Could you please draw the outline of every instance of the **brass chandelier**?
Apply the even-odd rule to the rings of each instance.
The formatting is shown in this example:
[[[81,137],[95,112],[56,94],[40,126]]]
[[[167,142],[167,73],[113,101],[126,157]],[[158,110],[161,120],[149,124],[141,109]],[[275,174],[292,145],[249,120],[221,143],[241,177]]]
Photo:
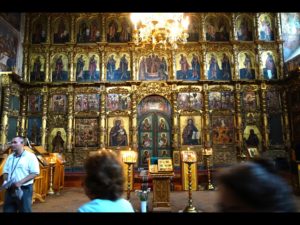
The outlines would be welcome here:
[[[134,25],[133,36],[133,42],[137,45],[144,45],[150,42],[153,46],[153,49],[158,45],[165,48],[170,47],[173,49],[176,49],[178,43],[186,43],[188,36],[188,29],[189,21],[188,17],[184,17],[184,13],[131,13],[131,19]]]

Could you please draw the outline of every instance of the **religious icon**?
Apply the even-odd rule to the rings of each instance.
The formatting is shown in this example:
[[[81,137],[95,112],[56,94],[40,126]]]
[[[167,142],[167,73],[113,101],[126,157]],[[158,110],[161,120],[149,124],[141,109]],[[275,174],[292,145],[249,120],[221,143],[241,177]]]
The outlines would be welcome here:
[[[128,140],[127,133],[123,126],[122,125],[122,121],[118,119],[114,121],[114,126],[111,128],[109,137],[110,139],[109,145],[112,146],[127,146],[128,144]]]
[[[182,137],[183,141],[183,145],[197,145],[201,144],[199,142],[200,136],[200,132],[196,126],[195,127],[194,120],[191,118],[190,117],[187,121],[187,123],[183,130]]]
[[[52,151],[55,152],[62,153],[64,149],[64,144],[65,142],[62,137],[61,132],[62,131],[57,131],[56,136],[53,138],[52,143]]]

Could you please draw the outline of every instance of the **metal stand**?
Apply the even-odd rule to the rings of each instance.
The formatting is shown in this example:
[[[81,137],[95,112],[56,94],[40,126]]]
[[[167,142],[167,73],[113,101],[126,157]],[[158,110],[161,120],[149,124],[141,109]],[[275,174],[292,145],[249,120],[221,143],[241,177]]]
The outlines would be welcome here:
[[[206,156],[206,160],[207,172],[208,179],[207,190],[214,190],[215,188],[211,182],[211,178],[210,163],[210,159],[209,161],[210,156]]]
[[[50,195],[54,195],[55,193],[53,189],[53,170],[55,163],[50,163],[50,187],[48,193]]]
[[[193,162],[184,162],[188,164],[188,176],[189,184],[188,182],[189,186],[189,194],[188,205],[184,210],[184,212],[193,213],[197,212],[196,208],[192,205],[192,179],[191,168],[191,164],[193,164]]]
[[[130,177],[131,171],[131,165],[134,163],[125,162],[128,167],[127,170],[128,174],[127,172],[127,200],[131,199],[130,198],[131,186],[131,181]]]

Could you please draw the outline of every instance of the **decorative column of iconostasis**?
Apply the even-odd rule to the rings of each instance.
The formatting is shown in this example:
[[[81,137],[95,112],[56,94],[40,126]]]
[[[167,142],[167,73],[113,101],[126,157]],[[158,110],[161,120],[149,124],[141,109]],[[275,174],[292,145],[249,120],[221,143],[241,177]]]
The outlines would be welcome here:
[[[233,36],[232,34],[233,40],[238,40],[237,33],[237,29],[236,25],[237,25],[236,23],[237,15],[236,13],[232,13],[231,19],[231,23],[233,28]]]
[[[101,42],[105,42],[106,40],[105,26],[106,22],[106,18],[102,13],[101,18],[101,28],[102,26],[101,33]]]
[[[138,133],[137,116],[137,99],[136,92],[137,90],[136,85],[132,85],[131,94],[131,98],[132,106],[131,110],[132,114],[132,119],[131,117],[132,124],[131,122],[132,126],[132,146],[133,150],[138,151]],[[133,68],[135,68],[134,66]]]
[[[208,88],[208,84],[204,84],[203,87],[203,105],[204,115],[203,132],[204,133],[203,136],[204,140],[203,144],[204,144],[207,146],[211,146],[210,129],[210,124],[209,107],[209,99]]]
[[[76,19],[75,15],[72,14],[71,16],[71,20],[70,29],[71,29],[70,36],[70,42],[72,43],[76,43],[75,37],[76,37],[75,31],[76,31],[75,25],[75,21]]]
[[[22,95],[20,100],[21,104],[20,106],[21,114],[20,112],[21,117],[20,128],[20,133],[19,133],[20,135],[25,137],[27,132],[26,131],[26,117],[27,111],[26,104],[28,100],[28,98],[26,92],[28,91],[23,90]]]
[[[48,105],[48,87],[45,85],[44,84],[42,91],[42,120],[41,137],[41,146],[43,146],[45,150],[46,148],[46,137],[48,132],[47,131],[47,123]]]
[[[241,149],[243,137],[242,121],[241,110],[241,98],[240,100],[241,90],[240,83],[237,83],[235,86],[235,115],[236,127],[235,131],[236,135],[236,148],[237,146],[240,150]]]
[[[10,79],[9,74],[2,74],[2,81],[3,95],[2,112],[1,131],[1,144],[4,145],[6,144],[7,140],[8,122],[9,105],[10,91],[11,77]]]
[[[265,150],[268,150],[269,143],[268,138],[269,131],[268,126],[268,117],[267,113],[266,98],[266,84],[263,82],[261,85],[260,90],[261,88],[261,97],[260,95],[261,103],[261,109],[262,115],[261,113],[263,123],[262,130],[262,142],[263,146],[261,147]]]
[[[201,13],[200,18],[200,26],[201,24],[200,28],[201,28],[199,31],[200,35],[199,39],[200,38],[199,40],[205,40],[205,17],[204,13]]]
[[[172,97],[173,115],[172,120],[173,124],[172,125],[172,132],[173,136],[172,140],[173,144],[172,147],[175,151],[180,150],[179,147],[180,147],[179,142],[180,144],[179,137],[179,129],[178,122],[179,118],[178,105],[178,91],[175,89],[177,89],[176,84],[173,84],[172,87],[172,92],[173,90]]]
[[[106,95],[107,95],[106,91],[105,86],[102,86],[101,98],[100,120],[100,147],[104,148],[108,146],[108,142],[107,144],[105,140],[107,140],[106,137],[107,133],[106,120]]]
[[[170,80],[174,80],[176,77],[176,61],[175,52],[173,49],[171,52],[171,61],[169,61],[169,63],[171,62],[172,67],[169,67],[171,70],[169,74],[170,74],[169,77]]]
[[[286,74],[284,74],[284,67],[283,50],[283,43],[282,36],[281,23],[280,14],[278,13],[276,13],[275,20],[276,34],[276,43],[278,59],[278,63],[280,71],[279,72],[279,79],[283,79],[286,78]]]
[[[73,124],[74,114],[73,108],[74,94],[74,89],[72,85],[68,85],[68,94],[67,92],[68,101],[67,118],[68,118],[67,129],[67,152],[71,152],[73,147],[73,139],[71,138],[75,135],[74,132]],[[74,138],[75,140],[75,136]],[[74,139],[74,143],[75,141]]]
[[[283,89],[281,92],[282,105],[283,113],[284,133],[283,131],[284,137],[285,148],[290,149],[291,145],[291,136],[289,120],[288,107],[288,100],[287,102],[288,95],[286,89]]]

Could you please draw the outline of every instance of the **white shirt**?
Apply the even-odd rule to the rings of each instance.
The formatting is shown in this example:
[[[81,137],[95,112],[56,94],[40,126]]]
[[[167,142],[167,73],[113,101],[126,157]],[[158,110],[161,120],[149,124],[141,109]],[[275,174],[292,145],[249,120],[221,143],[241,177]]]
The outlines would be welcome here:
[[[8,174],[8,181],[12,179],[13,179],[17,182],[24,178],[30,174],[37,174],[37,176],[40,172],[39,164],[36,155],[28,151],[24,150],[20,157],[16,157],[14,153],[9,155],[3,169],[3,174],[6,173]],[[33,184],[34,179],[30,180],[25,183],[21,185],[23,186],[27,186],[25,185]]]

